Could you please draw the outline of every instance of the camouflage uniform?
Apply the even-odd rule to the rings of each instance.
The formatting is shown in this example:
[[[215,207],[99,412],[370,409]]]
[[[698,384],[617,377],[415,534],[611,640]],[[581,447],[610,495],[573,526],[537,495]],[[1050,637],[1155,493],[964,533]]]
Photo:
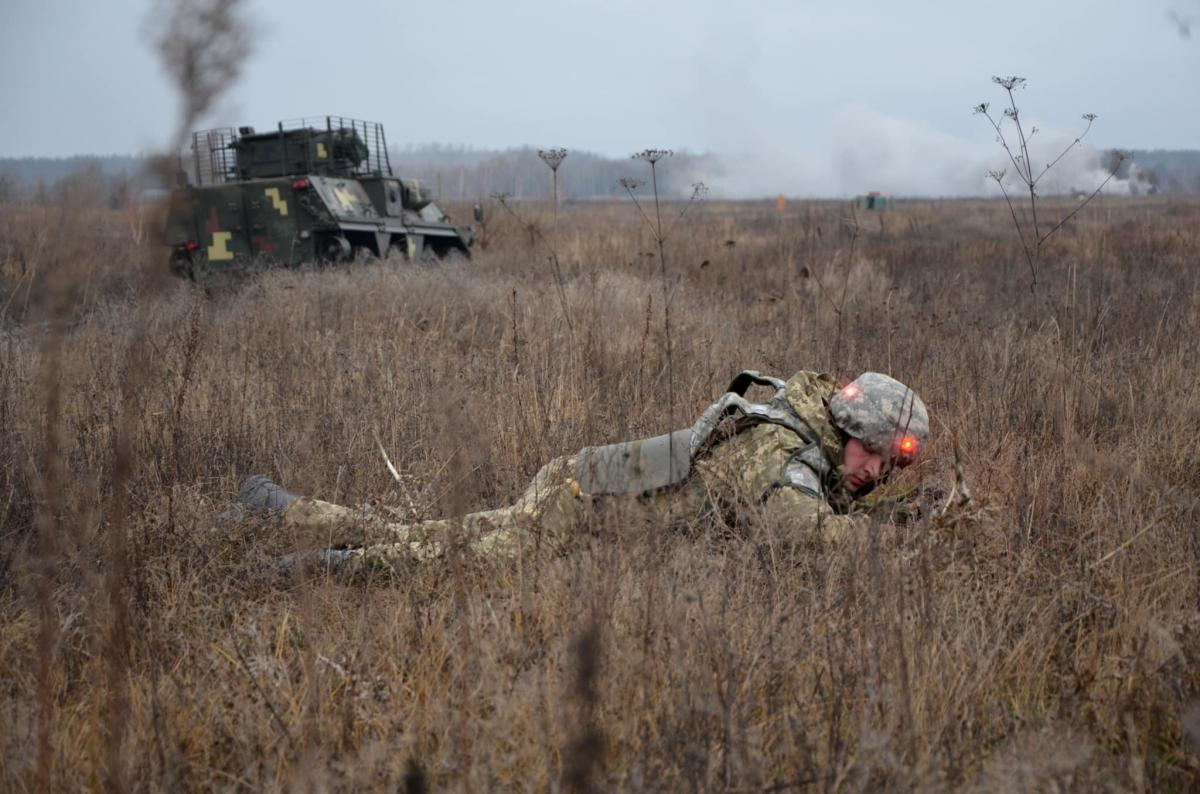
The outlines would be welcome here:
[[[788,528],[804,537],[838,538],[861,521],[861,507],[842,485],[844,438],[853,435],[874,451],[912,443],[911,455],[928,434],[928,416],[912,390],[885,376],[869,372],[839,391],[830,376],[800,371],[786,382],[747,371],[738,376],[730,388],[691,428],[640,442],[586,448],[575,455],[556,458],[541,469],[520,499],[511,506],[464,515],[461,519],[424,521],[410,524],[389,523],[365,517],[359,511],[314,499],[293,497],[262,478],[252,478],[243,486],[241,501],[251,507],[276,507],[288,525],[326,533],[365,532],[370,538],[347,548],[289,556],[284,564],[308,561],[350,570],[440,556],[453,538],[481,555],[513,559],[535,550],[559,551],[598,513],[643,517],[661,524],[715,520],[737,527],[756,522],[768,528]],[[742,396],[752,382],[776,388],[768,403],[750,403]],[[264,503],[262,488],[275,488],[276,502]]]

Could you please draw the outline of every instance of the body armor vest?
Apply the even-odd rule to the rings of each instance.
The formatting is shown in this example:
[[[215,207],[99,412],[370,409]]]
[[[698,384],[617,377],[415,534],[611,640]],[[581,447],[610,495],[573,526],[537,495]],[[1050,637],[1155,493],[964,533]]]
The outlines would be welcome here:
[[[831,467],[820,447],[816,433],[800,418],[785,395],[785,381],[748,370],[736,376],[725,393],[707,408],[691,427],[641,440],[584,448],[578,455],[576,478],[582,492],[594,495],[615,494],[643,494],[682,483],[690,475],[693,462],[721,438],[738,433],[754,425],[766,423],[782,426],[802,437],[806,445],[796,458],[796,462],[813,470],[818,484],[829,474]],[[751,385],[772,386],[776,391],[767,403],[751,403],[743,397]],[[733,423],[728,431],[717,432],[719,426],[729,418]]]

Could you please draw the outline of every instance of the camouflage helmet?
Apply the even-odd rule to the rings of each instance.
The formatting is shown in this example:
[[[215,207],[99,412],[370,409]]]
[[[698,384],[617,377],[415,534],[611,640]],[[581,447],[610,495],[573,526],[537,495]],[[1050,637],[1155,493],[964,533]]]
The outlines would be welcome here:
[[[861,441],[870,451],[893,456],[899,465],[910,464],[929,435],[929,418],[925,405],[912,389],[887,375],[868,371],[834,394],[827,405],[834,424],[848,435]]]

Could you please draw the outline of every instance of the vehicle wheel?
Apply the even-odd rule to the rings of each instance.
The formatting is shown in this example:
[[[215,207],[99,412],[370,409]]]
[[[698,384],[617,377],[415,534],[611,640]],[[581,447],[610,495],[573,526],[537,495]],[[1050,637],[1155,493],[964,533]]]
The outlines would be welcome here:
[[[334,262],[349,260],[353,254],[353,250],[348,240],[344,236],[334,235],[323,239],[318,245],[318,253],[320,260]]]
[[[441,258],[444,265],[456,265],[463,264],[469,261],[470,257],[470,253],[457,246],[450,246],[442,252]]]
[[[194,281],[196,280],[193,265],[192,258],[189,253],[177,252],[170,257],[169,266],[172,273],[179,277]]]
[[[423,265],[427,266],[440,264],[441,257],[437,248],[427,242],[423,247],[418,257],[418,261]]]

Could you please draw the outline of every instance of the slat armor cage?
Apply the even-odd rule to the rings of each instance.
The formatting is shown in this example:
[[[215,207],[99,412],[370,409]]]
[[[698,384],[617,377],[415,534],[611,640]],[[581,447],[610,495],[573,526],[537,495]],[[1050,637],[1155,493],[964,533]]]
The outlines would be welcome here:
[[[193,132],[191,149],[192,185],[211,186],[252,179],[285,177],[309,174],[355,178],[374,176],[393,176],[382,124],[337,116],[323,116],[280,121],[274,131],[256,132],[251,128],[218,128]]]

